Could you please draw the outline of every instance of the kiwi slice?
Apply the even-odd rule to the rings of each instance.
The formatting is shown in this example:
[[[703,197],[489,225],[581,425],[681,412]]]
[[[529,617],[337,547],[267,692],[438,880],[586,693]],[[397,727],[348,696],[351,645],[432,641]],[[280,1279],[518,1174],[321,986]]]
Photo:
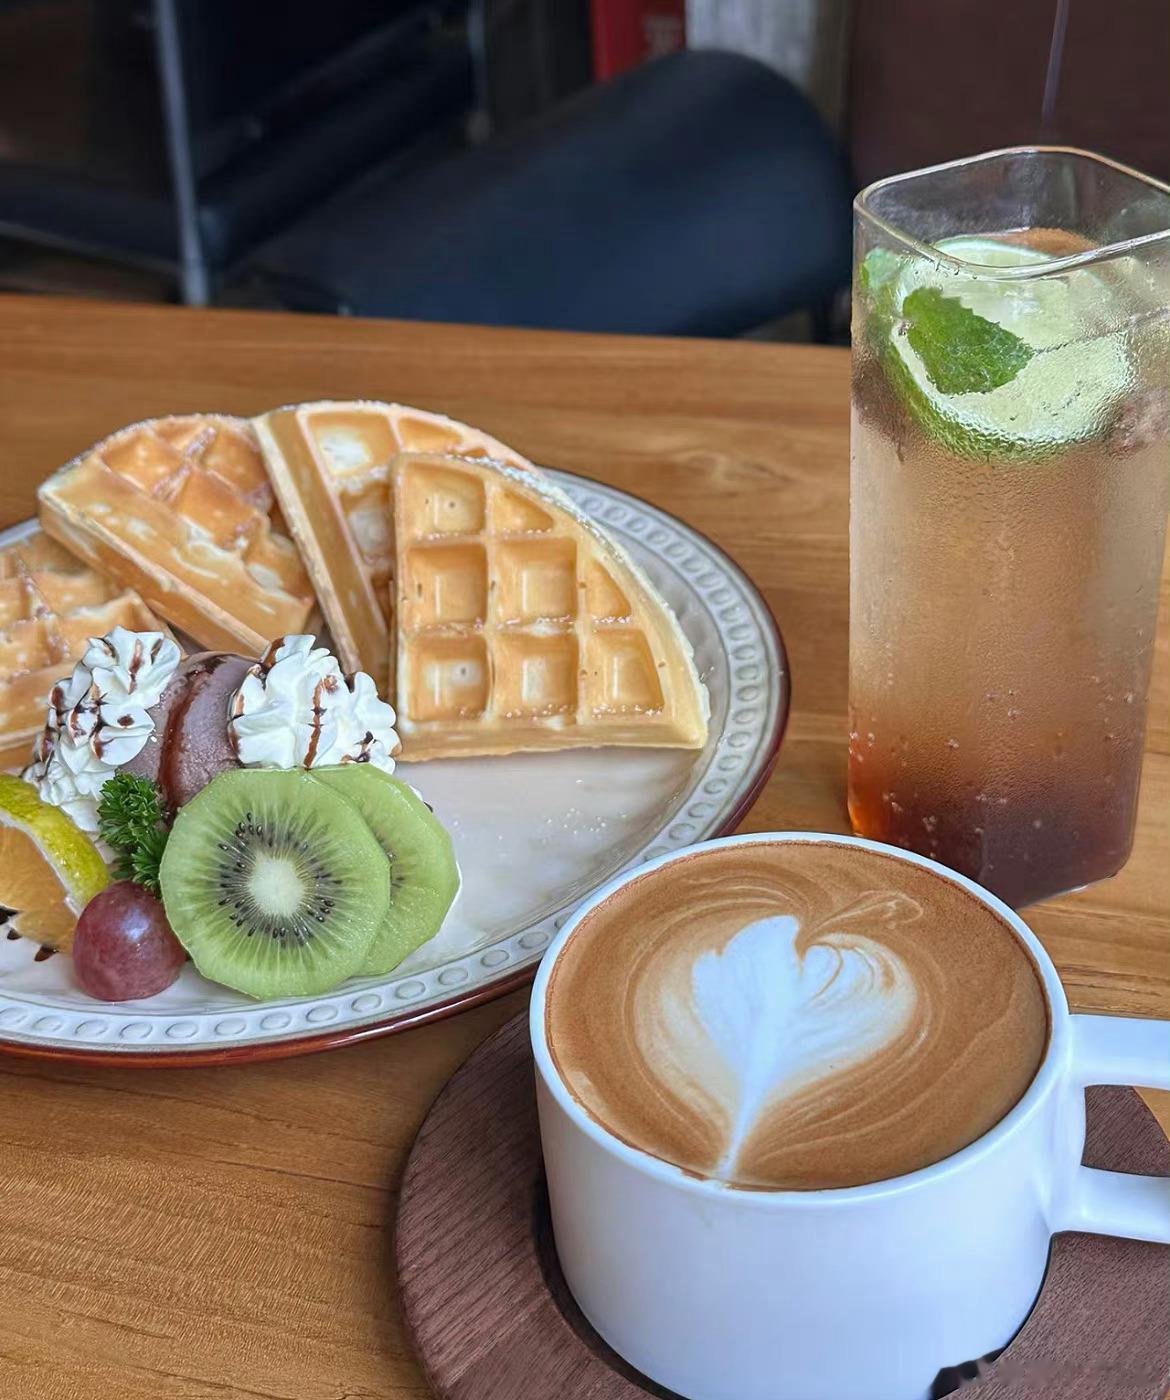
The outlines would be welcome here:
[[[354,802],[300,770],[236,770],[222,772],[177,814],[159,871],[163,902],[173,930],[203,976],[259,999],[318,994],[362,969],[374,938],[384,926],[390,903],[389,863]]]
[[[361,969],[368,974],[386,974],[437,932],[458,891],[459,877],[450,837],[433,813],[408,785],[369,764],[352,764],[312,769],[314,780],[354,801],[390,861],[392,891],[389,910],[366,955]]]

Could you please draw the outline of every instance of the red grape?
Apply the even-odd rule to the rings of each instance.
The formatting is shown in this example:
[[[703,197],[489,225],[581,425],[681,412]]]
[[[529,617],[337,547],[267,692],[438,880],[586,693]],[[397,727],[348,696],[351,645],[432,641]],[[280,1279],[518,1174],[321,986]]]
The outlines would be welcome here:
[[[161,902],[145,888],[127,879],[111,883],[86,905],[75,929],[72,952],[77,979],[87,994],[105,1001],[123,1001],[151,996],[167,988],[177,977],[188,955],[171,930]]]

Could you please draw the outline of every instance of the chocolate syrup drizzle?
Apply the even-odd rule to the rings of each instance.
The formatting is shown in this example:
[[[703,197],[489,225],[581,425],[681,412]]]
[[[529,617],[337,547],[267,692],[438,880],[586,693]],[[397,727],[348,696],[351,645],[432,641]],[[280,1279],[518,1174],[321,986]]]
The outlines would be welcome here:
[[[286,636],[282,635],[271,642],[264,654],[256,664],[256,672],[261,679],[265,679],[276,663],[277,653],[287,640]]]
[[[312,725],[310,738],[303,763],[304,768],[311,768],[315,760],[323,727],[323,717],[324,711],[321,702],[322,692],[336,690],[336,680],[330,676],[324,676],[314,687],[312,707]]]

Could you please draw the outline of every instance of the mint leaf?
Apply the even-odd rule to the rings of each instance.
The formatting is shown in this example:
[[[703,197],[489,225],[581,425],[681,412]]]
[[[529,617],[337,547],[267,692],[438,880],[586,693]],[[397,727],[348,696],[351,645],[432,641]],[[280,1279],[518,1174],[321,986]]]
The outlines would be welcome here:
[[[898,286],[905,259],[880,246],[871,249],[856,270],[857,305],[860,318],[860,335],[872,353],[881,359],[886,359],[898,321]]]
[[[889,250],[881,247],[873,247],[865,257],[858,270],[858,282],[861,289],[871,295],[895,282],[901,272],[904,262],[903,258]]]
[[[1033,356],[1033,350],[1014,333],[981,316],[935,287],[919,287],[904,299],[901,316],[907,325],[905,336],[921,360],[931,383],[943,394],[987,393],[1012,381]]]
[[[867,308],[867,329],[874,340],[890,335],[897,313],[897,289],[905,259],[887,250],[876,246],[867,255],[858,269],[857,278],[858,288]]]

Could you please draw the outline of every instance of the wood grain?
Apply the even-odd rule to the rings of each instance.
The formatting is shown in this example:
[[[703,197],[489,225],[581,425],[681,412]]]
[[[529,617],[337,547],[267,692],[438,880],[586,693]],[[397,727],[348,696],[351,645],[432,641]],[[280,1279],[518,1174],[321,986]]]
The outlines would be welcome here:
[[[643,1400],[668,1394],[633,1370],[604,1343],[577,1308],[557,1262],[544,1186],[526,1017],[521,1016],[482,1045],[446,1086],[423,1124],[403,1180],[396,1248],[404,1311],[438,1400],[513,1400],[521,1395],[562,1400]],[[1170,1377],[1164,1322],[1170,1307],[1170,1280],[1164,1247],[1095,1236],[1064,1234],[1055,1239],[1044,1289],[1024,1328],[998,1360],[982,1362],[961,1400],[1101,1400],[1104,1387],[1119,1400],[1159,1400]],[[1162,1176],[1170,1174],[1170,1146],[1131,1089],[1091,1089],[1085,1160],[1094,1167]],[[975,1359],[953,1357],[936,1390],[958,1388],[960,1364]]]
[[[410,1141],[432,1097],[476,1042],[522,1005],[521,994],[435,1026],[312,1059],[227,1070],[81,1070],[0,1057],[0,1201],[5,1223],[0,1259],[0,1395],[45,1400],[164,1397],[168,1400],[400,1400],[427,1394],[397,1319],[389,1234],[398,1180]],[[755,578],[786,633],[794,678],[794,711],[777,772],[744,826],[844,830],[847,598],[848,355],[838,350],[753,344],[593,337],[0,297],[0,526],[29,515],[42,476],[111,429],[154,414],[205,409],[249,414],[282,402],[331,396],[400,399],[468,419],[533,457],[634,491],[707,532]],[[1117,879],[1030,911],[1078,1009],[1170,1015],[1170,660],[1164,598],[1137,848]]]

